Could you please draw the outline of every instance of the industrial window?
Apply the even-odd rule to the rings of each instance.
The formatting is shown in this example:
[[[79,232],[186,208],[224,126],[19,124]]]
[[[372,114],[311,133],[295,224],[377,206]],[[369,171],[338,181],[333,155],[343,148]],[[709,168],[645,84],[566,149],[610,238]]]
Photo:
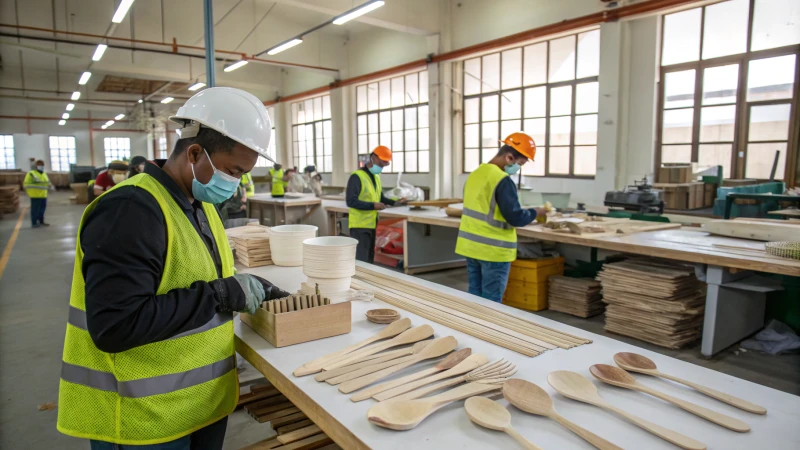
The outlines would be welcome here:
[[[332,136],[330,94],[318,97],[312,98],[297,102],[291,104],[293,153],[295,166],[301,171],[308,165],[315,165],[318,172],[323,173],[330,173],[332,169]]]
[[[158,159],[168,159],[169,153],[167,145],[167,141],[166,130],[160,130],[156,131],[158,150]]]
[[[104,140],[104,148],[106,165],[110,164],[112,161],[117,160],[126,161],[130,160],[131,147],[130,146],[130,138],[118,137],[106,137]]]
[[[794,173],[793,162],[797,160],[797,139],[791,131],[791,124],[797,123],[798,87],[795,83],[800,44],[800,4],[795,0],[732,0],[663,16],[662,52],[657,143],[656,164],[697,162],[702,166],[722,165],[724,177],[769,179],[776,156],[778,161],[775,179],[783,179],[788,174]]]
[[[523,165],[522,174],[530,176],[576,177],[592,178],[596,174],[599,54],[600,30],[591,31],[549,40],[463,61],[463,85],[464,97],[463,172],[470,172],[493,157],[500,146],[499,140],[516,131],[524,131],[534,139],[538,149],[534,161]]]
[[[428,97],[428,73],[426,70],[359,86],[356,89],[357,121],[357,147],[359,155],[368,155],[376,146],[383,145],[389,147],[393,153],[392,163],[383,170],[387,172],[426,173],[430,171]]]
[[[15,162],[15,157],[13,135],[0,135],[0,169],[14,169],[16,165]]]
[[[276,139],[277,137],[275,133],[276,118],[274,110],[274,107],[270,106],[271,107],[267,107],[268,114],[271,120],[272,127],[271,132],[271,138],[267,152],[274,160],[276,157]],[[256,163],[256,167],[272,167],[272,162],[267,159],[263,157],[259,157]]]
[[[76,144],[75,137],[71,136],[49,136],[50,158],[50,162],[51,170],[59,172],[68,172],[70,164],[76,164]]]

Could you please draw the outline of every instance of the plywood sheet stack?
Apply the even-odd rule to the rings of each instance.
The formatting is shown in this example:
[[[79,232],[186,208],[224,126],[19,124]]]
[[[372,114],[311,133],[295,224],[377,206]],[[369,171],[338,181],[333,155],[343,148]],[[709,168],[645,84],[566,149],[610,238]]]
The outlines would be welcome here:
[[[638,258],[612,264],[606,264],[596,278],[601,281],[603,300],[607,305],[605,319],[605,330],[632,337],[668,348],[680,348],[700,338],[704,314],[705,286],[696,278],[692,267],[646,258]]]
[[[601,286],[601,282],[588,278],[574,278],[555,275],[548,278],[549,287],[548,292],[548,299],[549,309],[565,313],[584,318],[588,318],[601,313],[605,310],[605,305],[602,301]]]
[[[23,183],[26,173],[25,173],[18,169],[14,169],[12,170],[4,170],[0,171],[0,186],[18,186],[21,188],[23,187]]]
[[[0,186],[0,213],[9,214],[16,212],[19,207],[19,186]]]
[[[236,260],[248,267],[256,267],[268,265],[272,265],[270,246],[269,242],[270,232],[270,228],[258,225],[247,225],[247,226],[232,228],[226,230],[226,234],[233,250],[234,250]]]

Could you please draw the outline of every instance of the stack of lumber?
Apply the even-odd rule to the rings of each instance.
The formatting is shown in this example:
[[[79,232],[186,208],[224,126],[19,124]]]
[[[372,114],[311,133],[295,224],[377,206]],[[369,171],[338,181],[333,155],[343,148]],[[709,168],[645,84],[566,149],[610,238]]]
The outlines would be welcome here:
[[[664,347],[676,349],[684,346],[700,338],[704,314],[705,286],[695,277],[693,267],[646,258],[637,258],[621,262],[604,265],[597,278],[602,284],[603,301],[607,304],[605,319],[605,330],[632,337]]]
[[[232,228],[226,230],[226,234],[232,249],[235,250],[235,254],[236,260],[248,267],[256,267],[268,265],[272,265],[270,246],[269,242],[270,232],[270,228],[259,225],[247,225],[247,226]]]
[[[567,349],[592,342],[592,341],[559,331],[499,310],[424,286],[413,281],[362,267],[356,265],[356,275],[352,287],[356,289],[365,289],[374,293],[376,298],[392,305],[467,334],[528,356],[536,356],[545,351],[557,348]]]
[[[574,278],[555,275],[548,278],[549,285],[548,294],[549,309],[573,315],[584,318],[588,318],[604,312],[605,306],[602,300],[601,283],[595,280],[587,278]]]
[[[265,384],[252,385],[249,393],[240,395],[240,399],[237,408],[243,407],[246,412],[260,423],[269,422],[276,434],[269,438],[243,448],[242,450],[269,449],[294,450],[307,450],[325,447],[331,449],[338,448],[329,437],[290,401],[273,386]]]
[[[20,188],[17,186],[0,186],[0,213],[9,214],[16,212],[19,206],[19,192]]]
[[[12,170],[4,170],[0,171],[0,186],[17,186],[21,188],[23,187],[23,183],[26,173],[25,173],[18,169],[14,169]]]
[[[70,188],[69,172],[47,172],[48,178],[53,186],[57,188]]]

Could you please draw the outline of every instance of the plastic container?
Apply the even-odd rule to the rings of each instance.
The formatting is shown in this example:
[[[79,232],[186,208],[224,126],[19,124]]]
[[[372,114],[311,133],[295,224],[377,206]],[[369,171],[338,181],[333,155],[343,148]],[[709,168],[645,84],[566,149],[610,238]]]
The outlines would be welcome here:
[[[283,225],[270,228],[270,245],[271,257],[274,264],[280,266],[299,266],[303,264],[303,242],[308,239],[316,237],[318,227],[311,225],[297,224],[299,225]]]
[[[564,257],[542,259],[530,260],[517,260],[511,263],[508,283],[503,298],[502,304],[530,311],[538,311],[548,308],[548,277],[554,275],[564,275]]]
[[[527,260],[517,260],[512,262],[509,275],[509,280],[513,280],[533,282],[546,282],[548,277],[552,275],[562,275],[564,271],[564,263],[565,261],[563,257]]]

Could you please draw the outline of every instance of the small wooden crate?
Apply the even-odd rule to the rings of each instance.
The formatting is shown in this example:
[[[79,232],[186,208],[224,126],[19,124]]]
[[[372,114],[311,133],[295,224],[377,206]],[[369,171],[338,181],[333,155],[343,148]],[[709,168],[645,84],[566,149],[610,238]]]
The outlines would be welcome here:
[[[274,314],[262,308],[257,309],[255,316],[244,313],[240,314],[241,320],[274,346],[278,348],[333,336],[344,334],[351,332],[351,302],[344,302],[284,313]]]

